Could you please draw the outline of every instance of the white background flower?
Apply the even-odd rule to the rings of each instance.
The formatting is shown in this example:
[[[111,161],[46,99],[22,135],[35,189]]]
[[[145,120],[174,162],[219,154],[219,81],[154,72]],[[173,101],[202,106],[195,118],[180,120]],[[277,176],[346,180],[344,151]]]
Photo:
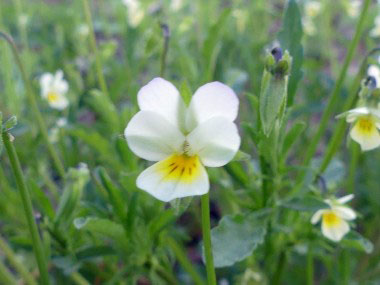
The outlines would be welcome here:
[[[331,207],[328,209],[323,209],[319,210],[313,215],[311,219],[311,223],[314,224],[318,223],[322,219],[322,232],[324,236],[332,240],[337,242],[341,240],[349,231],[350,227],[347,221],[355,220],[357,214],[350,208],[344,205],[343,204],[353,199],[354,195],[351,194],[335,200],[327,199],[324,201]]]
[[[128,20],[129,24],[133,27],[137,27],[141,22],[144,17],[145,14],[143,9],[140,4],[139,1],[135,0],[122,0],[123,4],[127,7],[128,16]]]
[[[380,68],[376,65],[371,65],[368,67],[367,74],[370,76],[374,77],[376,81],[376,86],[380,86]]]
[[[68,85],[67,81],[63,79],[63,73],[60,69],[54,75],[50,73],[45,73],[41,76],[40,81],[41,92],[41,96],[48,101],[49,105],[53,108],[61,110],[65,109],[68,105],[68,99],[66,98],[66,94],[68,90]]]
[[[238,111],[238,98],[232,89],[222,83],[214,82],[203,85],[195,93],[187,109],[177,89],[169,82],[161,78],[155,78],[140,90],[138,94],[138,104],[141,110],[131,120],[125,130],[125,136],[131,150],[138,156],[150,161],[159,161],[141,173],[137,179],[137,186],[162,201],[169,201],[176,198],[197,195],[203,195],[209,191],[209,182],[207,173],[204,167],[219,167],[228,163],[235,155],[240,145],[240,139],[237,128],[233,121],[236,119]]]

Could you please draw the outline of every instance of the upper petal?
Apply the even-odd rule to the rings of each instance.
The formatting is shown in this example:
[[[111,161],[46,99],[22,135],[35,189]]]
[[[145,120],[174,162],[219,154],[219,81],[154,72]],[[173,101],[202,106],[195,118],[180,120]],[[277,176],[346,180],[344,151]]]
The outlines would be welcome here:
[[[140,111],[131,119],[126,128],[124,133],[130,148],[136,155],[147,160],[154,161],[158,161],[172,154],[181,150],[185,140],[183,134],[172,124],[159,114],[149,111]]]
[[[240,137],[236,125],[225,117],[214,117],[196,127],[188,136],[186,140],[189,144],[191,154],[199,155],[204,165],[211,167],[219,167],[225,165],[234,157],[240,146]]]
[[[354,194],[348,194],[350,195],[346,195],[337,199],[337,200],[340,204],[344,204],[350,201],[354,198]]]
[[[162,78],[155,78],[146,85],[140,89],[137,96],[139,108],[143,111],[151,111],[161,115],[167,120],[182,130],[184,127],[184,121],[186,108],[181,96],[179,92],[173,84],[167,81]]]
[[[224,117],[231,122],[236,119],[238,112],[239,101],[237,96],[233,90],[226,85],[219,82],[211,82],[202,86],[196,91],[191,100],[186,120],[186,126],[188,131],[193,130],[197,125],[202,123],[213,117],[220,116]]]
[[[54,76],[52,74],[48,73],[44,73],[40,78],[40,81],[41,93],[43,97],[46,97],[47,93],[50,88],[50,87],[54,80]]]
[[[207,173],[205,169],[199,161],[197,157],[191,159],[191,165],[195,165],[192,169],[191,176],[189,176],[189,167],[184,167],[186,170],[182,170],[183,166],[175,166],[174,164],[181,156],[174,155],[169,157],[162,161],[156,163],[145,170],[138,176],[136,184],[138,188],[142,189],[161,201],[167,202],[177,198],[180,198],[190,196],[203,195],[209,191],[209,182]]]
[[[53,86],[54,89],[57,93],[64,94],[68,91],[68,85],[67,81],[63,78],[64,75],[62,70],[58,70],[55,75],[54,77]]]
[[[335,206],[334,205],[333,210],[337,215],[346,220],[354,220],[356,217],[356,213],[351,208],[343,206]]]

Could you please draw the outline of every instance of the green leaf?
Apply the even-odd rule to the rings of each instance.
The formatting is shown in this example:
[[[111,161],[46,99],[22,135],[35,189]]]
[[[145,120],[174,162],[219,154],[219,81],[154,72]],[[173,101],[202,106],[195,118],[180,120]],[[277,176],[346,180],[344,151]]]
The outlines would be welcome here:
[[[352,230],[344,237],[345,238],[341,241],[341,245],[345,247],[355,249],[361,251],[362,251],[368,254],[372,253],[374,247],[372,243],[372,242],[365,238],[357,232]]]
[[[86,230],[93,233],[99,234],[106,237],[116,240],[125,239],[124,228],[119,224],[107,219],[98,218],[94,217],[81,217],[74,220],[74,225],[76,229],[81,230]]]
[[[175,221],[176,217],[174,209],[169,209],[162,212],[150,222],[148,227],[149,229],[149,233],[152,238],[155,236],[164,228],[169,224]]]
[[[291,74],[289,79],[288,92],[288,105],[292,106],[297,87],[299,81],[302,79],[303,73],[301,69],[303,61],[303,48],[301,44],[303,34],[301,16],[300,10],[296,0],[289,0],[285,13],[282,24],[282,28],[278,35],[282,50],[288,50],[290,54],[293,58],[291,70]]]
[[[247,161],[251,159],[251,155],[242,151],[239,150],[236,154],[234,158],[233,157],[232,161]]]
[[[75,213],[75,210],[79,204],[84,188],[90,178],[89,171],[87,165],[83,164],[78,168],[70,168],[66,178],[66,186],[62,196],[59,201],[58,208],[54,222],[58,226],[64,227],[68,227],[71,223]]]
[[[317,198],[308,196],[309,197],[300,198],[296,198],[288,202],[281,204],[282,207],[289,208],[298,211],[310,211],[314,212],[321,209],[329,208],[329,205]]]
[[[258,246],[264,242],[264,238],[266,234],[266,219],[261,215],[255,213],[245,216],[238,214],[233,216],[229,215],[222,218],[218,226],[212,229],[211,233],[212,237],[213,256],[214,258],[215,267],[221,267],[230,266],[237,262],[241,261],[252,254],[252,253]]]
[[[15,127],[17,124],[17,117],[15,116],[10,117],[4,124],[4,127],[6,131],[8,131]]]
[[[2,153],[3,145],[2,134],[3,130],[2,119],[3,119],[2,112],[0,112],[0,154]]]
[[[88,260],[100,257],[111,255],[115,255],[116,251],[111,247],[107,246],[89,246],[77,252],[76,253],[76,258],[80,261]]]
[[[302,134],[305,129],[306,125],[305,122],[301,121],[297,122],[296,122],[287,133],[284,140],[282,152],[282,159],[284,159],[285,160],[287,156],[289,151],[293,145],[297,140],[301,134]]]

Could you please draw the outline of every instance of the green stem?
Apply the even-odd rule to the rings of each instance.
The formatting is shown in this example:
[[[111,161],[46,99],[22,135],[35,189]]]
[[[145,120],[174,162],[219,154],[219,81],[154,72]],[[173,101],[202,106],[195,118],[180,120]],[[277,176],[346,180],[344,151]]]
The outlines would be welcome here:
[[[49,280],[47,266],[41,240],[39,235],[37,226],[36,222],[34,218],[31,199],[29,192],[27,188],[20,164],[16,151],[13,145],[10,140],[10,136],[7,132],[3,132],[2,136],[5,148],[7,152],[16,181],[21,197],[27,221],[28,226],[31,236],[35,255],[39,269],[41,278],[41,281],[43,285],[49,284]]]
[[[39,110],[35,96],[32,90],[30,82],[28,79],[24,66],[22,62],[17,48],[11,36],[5,33],[0,31],[0,36],[9,44],[11,48],[17,64],[20,70],[25,87],[30,106],[34,115],[40,130],[43,139],[47,147],[51,157],[54,165],[59,175],[63,178],[65,173],[63,165],[59,158],[59,157],[49,140],[47,128],[44,120]]]
[[[33,285],[37,285],[37,283],[34,279],[34,278],[24,266],[17,259],[15,254],[11,248],[8,245],[4,239],[3,239],[0,234],[0,248],[3,252],[11,265],[16,269],[22,277],[26,284]]]
[[[279,285],[277,284],[282,284],[281,281],[285,267],[287,258],[286,253],[285,251],[281,251],[275,273],[274,272],[272,283],[270,284]]]
[[[203,279],[196,270],[188,258],[182,247],[171,237],[166,235],[165,240],[168,245],[172,250],[176,256],[178,261],[184,269],[190,275],[193,280],[195,284],[200,285],[205,284],[204,280]]]
[[[347,181],[347,192],[350,193],[350,194],[356,192],[354,191],[355,187],[355,177],[357,176],[356,173],[357,166],[360,155],[360,148],[358,144],[354,142],[353,141],[350,148],[351,158],[351,159],[349,167],[349,171]]]
[[[314,264],[313,249],[310,243],[308,247],[307,257],[307,261],[306,276],[307,281],[306,284],[309,285],[313,285],[314,283]]]
[[[108,90],[105,79],[103,74],[102,61],[101,56],[97,48],[95,33],[93,25],[90,6],[88,0],[82,0],[83,6],[84,11],[87,24],[90,30],[90,44],[92,51],[95,56],[95,66],[98,79],[102,92],[105,96],[109,96]]]
[[[77,272],[75,272],[71,274],[71,279],[78,285],[90,285],[90,283],[83,277]]]
[[[353,39],[350,44],[341,70],[337,81],[335,85],[324,112],[320,121],[318,130],[312,138],[308,147],[305,154],[303,163],[304,167],[297,178],[296,183],[296,188],[291,191],[292,194],[302,188],[303,182],[307,172],[307,168],[316,151],[321,138],[328,126],[329,121],[334,111],[339,99],[340,91],[341,91],[348,68],[352,60],[360,39],[362,33],[369,8],[371,0],[365,0],[358,23],[356,27],[355,33]]]
[[[203,239],[205,256],[206,264],[207,275],[208,285],[216,285],[216,278],[213,258],[212,249],[211,237],[210,224],[210,218],[209,197],[209,193],[208,193],[201,196],[201,203],[202,221],[202,225]]]
[[[3,263],[3,262],[0,261],[0,282],[1,280],[0,284],[5,284],[14,285],[18,284],[18,283],[9,270]]]

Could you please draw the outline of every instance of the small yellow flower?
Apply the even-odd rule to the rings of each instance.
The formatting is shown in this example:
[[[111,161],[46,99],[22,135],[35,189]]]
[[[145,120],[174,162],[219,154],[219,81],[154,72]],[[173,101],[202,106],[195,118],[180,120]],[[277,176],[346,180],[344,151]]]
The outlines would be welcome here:
[[[380,111],[372,108],[365,107],[361,107],[348,111],[336,117],[338,118],[345,117],[347,122],[354,124],[350,132],[350,135],[353,140],[360,144],[362,150],[365,151],[371,150],[380,146],[380,135],[379,131],[380,125]]]
[[[322,218],[322,227],[321,225],[323,235],[331,240],[338,242],[349,232],[350,228],[347,222],[356,218],[356,213],[352,209],[348,207],[343,205],[345,203],[353,199],[354,195],[351,194],[335,200],[329,199],[324,200],[331,207],[328,209],[323,209],[319,210],[312,216],[311,221],[312,224],[317,224]]]

